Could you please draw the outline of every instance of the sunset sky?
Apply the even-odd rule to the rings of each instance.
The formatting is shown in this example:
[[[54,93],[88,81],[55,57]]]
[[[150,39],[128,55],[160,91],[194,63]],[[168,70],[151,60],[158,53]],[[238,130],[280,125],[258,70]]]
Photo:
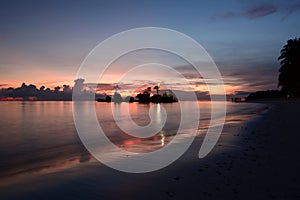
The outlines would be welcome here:
[[[2,0],[0,8],[0,88],[21,86],[21,82],[32,83],[38,86],[44,85],[52,88],[58,85],[68,84],[72,86],[79,66],[90,51],[102,41],[114,34],[130,29],[140,27],[162,27],[172,29],[183,33],[193,38],[206,49],[217,65],[224,79],[227,93],[250,91],[265,89],[276,89],[279,64],[277,60],[281,48],[289,38],[299,37],[300,1],[293,0],[285,1],[267,1],[257,0],[253,1],[237,0],[219,1],[215,0],[207,1],[95,1],[26,1]],[[125,62],[119,61],[119,66],[130,65],[130,58]],[[176,65],[183,70],[184,66],[180,62]],[[150,57],[155,54],[148,54],[144,52],[145,56]],[[195,82],[200,77],[192,77]]]

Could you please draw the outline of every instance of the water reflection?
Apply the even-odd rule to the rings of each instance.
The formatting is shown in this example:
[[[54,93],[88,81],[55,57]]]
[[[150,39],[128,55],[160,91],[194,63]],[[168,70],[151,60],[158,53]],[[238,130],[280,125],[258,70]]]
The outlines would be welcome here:
[[[161,146],[163,147],[165,144],[165,137],[163,131],[162,132],[160,135],[161,135]]]
[[[162,123],[161,108],[159,102],[156,106],[156,118],[157,122],[161,124]]]
[[[0,185],[5,185],[13,183],[23,178],[27,178],[33,175],[35,175],[51,173],[66,169],[77,166],[79,164],[88,162],[95,161],[85,149],[79,149],[75,146],[73,146],[74,152],[71,151],[68,153],[59,154],[56,150],[50,149],[44,152],[39,152],[40,155],[33,154],[27,155],[22,158],[18,158],[11,162],[10,165],[5,166],[2,165],[0,173],[1,180]]]
[[[9,179],[15,179],[20,176],[28,176],[34,174],[48,173],[76,166],[83,162],[89,162],[93,161],[79,139],[75,129],[72,113],[72,102],[0,102],[0,125],[1,129],[0,136],[0,158],[1,162],[0,169],[0,184],[6,184]],[[131,118],[137,125],[144,126],[150,123],[149,110],[153,105],[156,123],[163,124],[163,109],[168,114],[163,129],[159,131],[153,136],[145,138],[134,137],[123,132],[114,121],[112,113],[112,107],[110,103],[80,102],[83,112],[90,103],[95,104],[96,112],[99,123],[110,140],[116,145],[128,151],[137,152],[149,152],[157,149],[162,148],[170,142],[177,132],[180,121],[180,108],[179,104],[147,104],[129,103],[113,104],[113,108],[120,113],[120,120],[123,120],[122,115],[125,109],[129,110]],[[240,122],[250,115],[261,108],[254,104],[228,104],[228,110],[227,123],[236,122]],[[201,113],[201,121],[200,125],[201,133],[205,133],[210,120],[210,104],[205,102],[199,102]],[[100,149],[105,151],[105,147],[99,147]]]
[[[109,110],[109,107],[105,108],[100,106],[101,104],[96,104],[96,110],[99,123],[104,132],[111,142],[120,147],[128,151],[137,153],[155,151],[170,142],[175,135],[179,126],[181,116],[179,111],[180,107],[168,104],[139,104],[137,103],[112,105]]]

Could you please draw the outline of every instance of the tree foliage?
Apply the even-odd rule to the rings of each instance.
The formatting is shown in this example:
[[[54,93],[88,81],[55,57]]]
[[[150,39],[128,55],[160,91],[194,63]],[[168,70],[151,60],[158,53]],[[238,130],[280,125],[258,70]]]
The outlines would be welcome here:
[[[277,58],[280,62],[281,66],[279,70],[278,87],[281,87],[281,91],[286,94],[294,96],[299,96],[300,94],[300,42],[300,38],[294,38],[296,39],[291,39],[286,42],[288,43],[282,47],[281,51],[281,55]]]

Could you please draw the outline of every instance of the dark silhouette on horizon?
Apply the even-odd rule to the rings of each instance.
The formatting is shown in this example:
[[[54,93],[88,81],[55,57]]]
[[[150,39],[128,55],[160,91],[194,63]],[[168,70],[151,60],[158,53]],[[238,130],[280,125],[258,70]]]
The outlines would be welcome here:
[[[107,95],[105,99],[101,98],[97,99],[98,102],[112,102],[116,103],[127,102],[132,103],[130,102],[149,103],[151,102],[156,103],[169,103],[178,102],[178,101],[173,95],[170,91],[165,91],[161,96],[158,91],[159,87],[160,86],[154,86],[153,89],[156,89],[156,94],[155,94],[151,96],[151,87],[148,87],[138,94],[137,94],[135,98],[131,96],[127,96],[124,100],[121,96],[117,91],[118,90],[121,88],[117,85],[112,88],[116,91],[112,97]]]
[[[117,103],[123,102],[124,100],[120,94],[119,92],[118,94],[118,90],[122,88],[118,87],[120,86],[118,85],[114,86],[113,88],[115,91],[113,96],[112,97],[111,101]]]
[[[159,90],[160,86],[158,85],[156,85],[156,87],[155,85],[153,89],[155,89],[157,93],[157,96],[159,94]]]
[[[139,103],[149,103],[150,101],[151,87],[147,87],[147,89],[146,89],[141,93],[140,93],[135,97],[137,98]]]
[[[106,95],[105,99],[101,98],[97,98],[97,101],[100,102],[112,102],[116,103],[127,102],[134,102],[134,97],[128,96],[124,99],[123,98],[119,92],[118,94],[118,90],[122,88],[118,86],[120,85],[115,85],[113,88],[113,90],[115,90],[114,94],[112,96]]]
[[[280,73],[278,79],[278,87],[281,87],[281,90],[284,95],[288,95],[292,97],[300,96],[300,77],[299,79],[300,71],[300,38],[294,38],[296,39],[292,39],[288,40],[286,45],[284,45],[280,52],[281,52],[281,54],[278,58],[279,62],[280,60],[281,67],[279,70]]]
[[[252,93],[251,93],[246,97],[246,101],[256,100],[261,99],[269,99],[278,98],[282,98],[283,96],[282,92],[278,90],[270,90],[266,91],[259,91]]]
[[[68,85],[63,85],[62,92],[60,86],[55,87],[53,91],[49,88],[45,88],[45,86],[41,86],[39,89],[34,85],[33,84],[27,85],[24,83],[19,87],[15,88],[10,87],[6,89],[1,89],[1,95],[0,93],[1,100],[71,100],[72,98],[72,88]]]
[[[92,90],[84,83],[84,79],[80,78],[75,80],[73,88],[65,84],[61,87],[57,86],[52,90],[43,86],[39,88],[32,84],[27,85],[24,83],[19,87],[15,88],[11,87],[7,88],[2,88],[0,91],[0,100],[41,100],[68,101],[72,101],[72,94],[74,93],[79,96],[81,100],[90,100],[91,95],[95,95],[95,100],[102,102],[114,102],[118,103],[123,102],[133,102],[137,101],[141,103],[147,103],[151,102],[158,103],[170,103],[178,101],[171,92],[165,91],[162,95],[158,93],[161,86],[157,85],[152,88],[157,92],[151,96],[151,87],[146,88],[145,90],[139,93],[136,97],[128,96],[124,99],[117,90],[121,89],[117,84],[111,89],[115,90],[114,94],[110,96],[106,94],[98,94]],[[300,78],[298,77],[300,74],[300,38],[296,38],[288,40],[281,50],[281,55],[277,58],[281,66],[279,70],[278,84],[279,90],[258,91],[250,94],[246,97],[246,101],[265,98],[300,97]],[[242,97],[235,97],[237,98],[229,97],[234,102],[243,102]],[[198,97],[201,93],[197,92]]]
[[[169,103],[178,102],[178,101],[171,92],[169,92],[165,91],[162,96],[159,94],[159,90],[160,86],[157,85],[152,88],[156,90],[156,94],[150,97],[151,91],[151,87],[149,87],[142,92],[144,93],[140,93],[135,97],[137,98],[139,103],[147,103],[151,102],[156,103]]]
[[[5,101],[18,101],[27,100],[32,101],[36,100],[45,101],[43,100],[50,101],[71,101],[72,99],[72,93],[73,91],[77,93],[82,95],[83,97],[89,95],[94,94],[92,91],[85,90],[84,87],[84,79],[75,79],[73,88],[68,85],[64,84],[62,87],[58,86],[57,86],[52,90],[49,88],[45,88],[45,86],[42,86],[38,89],[35,85],[31,84],[27,85],[24,83],[19,87],[15,88],[11,87],[7,88],[2,88],[0,91],[0,100]],[[104,96],[105,95],[99,94],[95,94],[95,99],[96,98],[100,98]]]
[[[279,70],[278,83],[277,87],[281,89],[279,90],[257,91],[257,92],[249,94],[246,99],[248,101],[260,99],[281,98],[300,97],[300,77],[299,79],[300,71],[300,38],[294,38],[296,39],[291,39],[287,41],[287,42],[280,51],[281,55],[277,58],[281,66]]]
[[[34,84],[27,85],[24,82],[20,87],[14,88],[11,87],[7,88],[2,88],[0,91],[0,101],[37,101],[35,100],[43,101],[71,101],[74,94],[79,98],[76,99],[83,100],[90,100],[91,95],[94,95],[96,100],[99,102],[113,102],[117,103],[126,102],[134,102],[147,103],[151,102],[160,103],[166,103],[177,102],[177,101],[170,92],[166,91],[162,94],[164,95],[159,94],[159,86],[156,86],[152,89],[156,89],[156,94],[151,96],[151,87],[146,88],[143,92],[139,93],[136,97],[128,96],[123,99],[120,93],[117,91],[121,89],[118,84],[111,89],[115,90],[112,96],[105,94],[98,94],[94,91],[89,88],[84,82],[85,80],[81,78],[74,80],[74,84],[73,88],[65,84],[61,87],[57,86],[52,90],[43,86],[38,89]]]

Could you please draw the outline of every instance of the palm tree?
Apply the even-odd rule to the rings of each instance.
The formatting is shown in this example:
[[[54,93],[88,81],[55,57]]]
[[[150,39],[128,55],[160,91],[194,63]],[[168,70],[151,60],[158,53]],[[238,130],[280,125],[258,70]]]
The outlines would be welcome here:
[[[147,87],[146,90],[145,88],[143,94],[150,94],[151,90],[151,87]]]
[[[147,87],[147,91],[150,92],[151,92],[151,87]]]
[[[119,89],[122,89],[118,86],[120,85],[117,85],[112,88],[115,90],[116,93]]]
[[[281,51],[281,55],[277,58],[280,62],[281,66],[279,70],[278,87],[281,87],[281,90],[284,94],[289,95],[295,96],[300,95],[300,42],[300,38],[294,38],[296,39],[291,39],[286,42],[288,43],[282,47]]]
[[[153,89],[156,89],[157,93],[158,96],[159,87],[160,88],[158,84],[156,87],[155,85]]]

